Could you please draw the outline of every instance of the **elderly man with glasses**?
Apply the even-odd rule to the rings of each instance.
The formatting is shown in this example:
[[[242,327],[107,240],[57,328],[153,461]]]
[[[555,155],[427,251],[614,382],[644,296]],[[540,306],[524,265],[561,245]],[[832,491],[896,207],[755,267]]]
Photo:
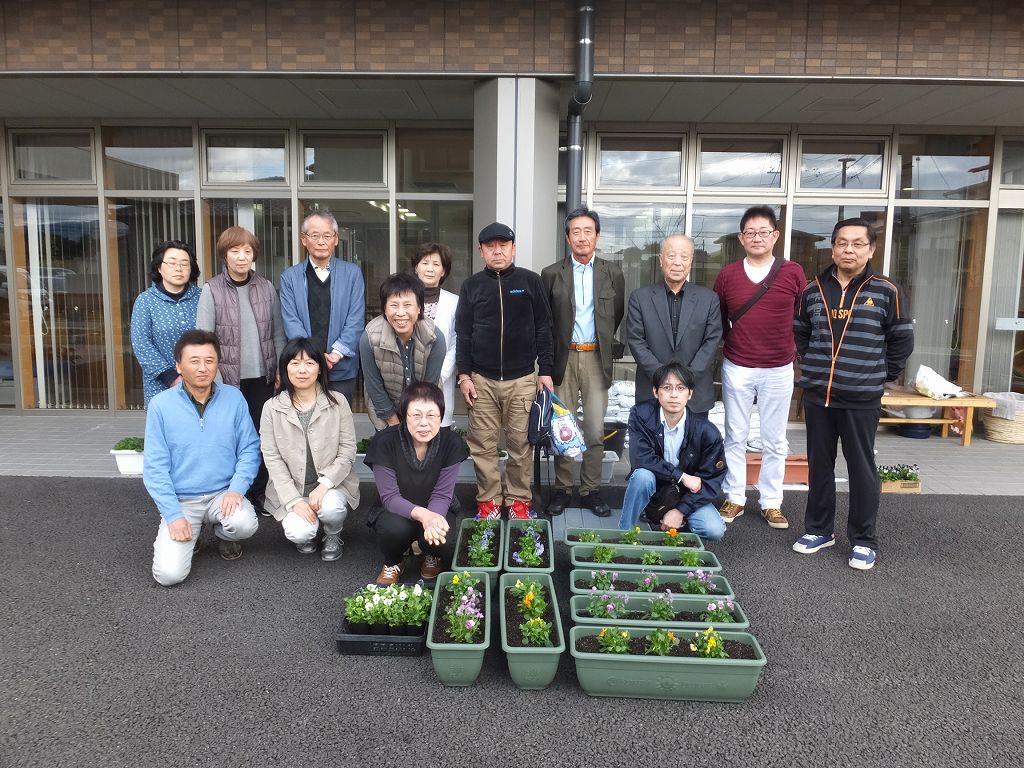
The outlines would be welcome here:
[[[324,351],[329,369],[329,385],[331,390],[342,393],[351,405],[359,366],[359,341],[364,329],[365,303],[365,289],[362,274],[355,264],[343,261],[334,256],[338,241],[338,223],[329,211],[322,209],[306,216],[301,227],[301,239],[307,259],[282,272],[280,287],[280,300],[285,334],[289,340],[302,337],[312,338],[317,348]]]

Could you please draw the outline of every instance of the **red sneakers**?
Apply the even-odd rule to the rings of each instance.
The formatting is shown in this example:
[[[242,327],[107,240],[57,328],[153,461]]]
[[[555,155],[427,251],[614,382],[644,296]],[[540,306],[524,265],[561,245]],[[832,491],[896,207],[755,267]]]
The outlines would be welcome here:
[[[536,518],[537,514],[532,508],[530,504],[521,500],[514,500],[509,508],[508,517],[510,520],[517,519],[529,519]]]
[[[501,520],[501,505],[494,500],[484,502],[477,502],[477,510],[476,519],[481,520]]]

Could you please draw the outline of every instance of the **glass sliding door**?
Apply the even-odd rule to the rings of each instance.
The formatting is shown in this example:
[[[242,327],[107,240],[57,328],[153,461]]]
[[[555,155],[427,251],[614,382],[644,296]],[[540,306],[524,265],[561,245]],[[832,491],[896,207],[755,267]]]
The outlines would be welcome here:
[[[203,199],[206,264],[202,264],[204,281],[217,274],[224,268],[217,256],[215,247],[217,239],[224,230],[232,226],[240,226],[254,233],[261,246],[261,256],[255,260],[255,271],[278,287],[281,273],[292,264],[292,248],[291,207],[287,199],[217,198]]]
[[[1024,210],[1000,210],[998,216],[992,270],[993,276],[989,309],[986,357],[982,381],[982,391],[1013,392],[1024,393]]]
[[[104,289],[101,273],[100,229],[97,203],[78,199],[38,198],[13,200],[14,252],[12,262],[18,300],[22,393],[26,407],[51,408],[107,408],[106,343],[103,316]]]
[[[0,201],[0,407],[13,407],[16,403],[14,375],[14,363],[11,321],[11,305],[16,293],[17,282],[14,270],[9,269],[5,251],[5,219],[2,201]]]

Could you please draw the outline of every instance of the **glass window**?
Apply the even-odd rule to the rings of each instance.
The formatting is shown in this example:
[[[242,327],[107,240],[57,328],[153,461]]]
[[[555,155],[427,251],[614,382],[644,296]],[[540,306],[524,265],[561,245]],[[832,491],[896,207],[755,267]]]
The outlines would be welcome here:
[[[303,138],[303,157],[304,179],[307,183],[369,184],[383,184],[385,156],[384,147],[384,135],[380,133],[346,134],[304,133]]]
[[[191,199],[138,199],[120,198],[106,200],[106,216],[110,245],[110,301],[115,330],[113,342],[117,408],[142,410],[144,406],[142,372],[134,357],[130,337],[130,316],[136,297],[151,286],[150,267],[153,248],[166,239],[176,239],[196,243],[194,206]],[[201,277],[209,280],[209,273],[204,272]]]
[[[398,190],[402,192],[448,192],[473,193],[473,130],[433,129],[397,129]]]
[[[915,321],[915,346],[906,369],[913,376],[921,364],[928,365],[944,377],[967,388],[972,388],[976,361],[977,333],[980,323],[980,298],[988,209],[898,207],[895,211],[890,275],[908,294],[910,307]]]
[[[794,205],[793,210],[793,224],[790,246],[790,259],[802,265],[806,277],[810,279],[832,264],[831,234],[837,222],[844,219],[858,217],[863,218],[871,224],[877,234],[876,247],[871,266],[877,271],[882,271],[884,263],[886,239],[885,224],[885,207],[880,205],[850,204],[841,206],[831,205]]]
[[[800,187],[804,189],[831,189],[882,190],[883,154],[884,142],[880,140],[841,140],[805,139],[802,143],[800,174]]]
[[[700,148],[699,186],[707,188],[773,188],[778,189],[782,187],[782,139],[730,138],[702,138]]]
[[[215,245],[220,233],[232,226],[241,226],[253,233],[260,242],[261,253],[254,263],[257,273],[271,281],[275,286],[279,285],[280,274],[292,264],[293,240],[290,222],[291,216],[290,200],[283,199],[217,198],[203,200],[205,249],[207,260],[203,267],[204,278],[219,273],[223,267],[217,256]]]
[[[694,242],[694,259],[691,271],[690,281],[709,288],[713,286],[719,272],[726,264],[743,258],[744,252],[739,241],[740,220],[749,205],[696,204],[693,211],[691,236]],[[772,206],[776,213],[780,231],[785,229],[785,206]],[[784,249],[780,238],[776,243],[774,252],[776,256],[782,256]]]
[[[681,186],[682,166],[683,153],[681,137],[618,137],[602,136],[600,140],[599,175],[599,184],[618,186]]]
[[[14,181],[93,182],[94,178],[92,147],[92,134],[87,131],[53,132],[31,133],[12,132],[11,138],[13,150],[14,172]]]
[[[192,129],[188,127],[105,127],[102,131],[104,150],[104,164],[106,189],[135,190],[190,190],[195,188],[194,162],[192,136]]]
[[[1006,140],[1003,145],[1003,156],[1002,161],[1001,184],[1019,186],[1024,185],[1024,141],[1014,141]]]
[[[205,134],[206,168],[206,178],[209,183],[281,183],[287,180],[286,167],[287,162],[286,135],[282,132],[246,133],[209,133]]]
[[[902,198],[919,199],[988,199],[991,171],[993,136],[906,135],[900,137],[898,169],[898,196]]]
[[[10,279],[5,251],[5,220],[2,200],[0,200],[0,407],[14,407],[16,400],[15,393],[13,351],[10,308],[10,301],[16,294],[17,281]]]
[[[986,355],[981,391],[1024,393],[1024,332],[1013,330],[1011,323],[1024,317],[1024,210],[999,210],[994,251],[991,255],[993,274],[1001,276],[992,282],[989,309]]]
[[[23,389],[26,407],[53,408],[107,408],[106,348],[103,315],[104,289],[101,276],[100,231],[97,203],[74,199],[45,198],[13,201],[13,238],[16,244],[12,267],[17,271],[15,275],[21,349],[31,352],[22,362],[21,381],[32,383]]]
[[[468,201],[444,201],[398,200],[398,233],[399,253],[398,270],[411,269],[411,257],[419,245],[426,242],[439,242],[448,246],[452,254],[452,270],[441,287],[458,295],[461,284],[473,271],[472,255],[476,252],[472,220],[472,203]]]

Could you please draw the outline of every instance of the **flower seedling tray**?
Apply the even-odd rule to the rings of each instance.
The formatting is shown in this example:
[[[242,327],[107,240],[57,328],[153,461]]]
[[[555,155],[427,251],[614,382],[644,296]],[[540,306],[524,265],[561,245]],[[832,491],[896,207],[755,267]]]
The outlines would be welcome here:
[[[570,547],[571,564],[576,568],[603,569],[616,571],[649,569],[665,573],[683,573],[699,569],[712,573],[722,572],[722,566],[716,555],[708,550],[697,550],[684,548],[651,546],[639,547],[633,546],[620,549],[618,545],[609,545],[617,550],[616,558],[625,558],[637,562],[628,562],[618,559],[610,563],[595,563],[591,558],[596,545],[591,544],[575,544]],[[682,552],[697,552],[702,564],[695,566],[688,566],[668,564],[671,560],[677,560]],[[639,560],[644,551],[654,551],[660,554],[665,564],[644,565]]]
[[[648,570],[658,576],[659,584],[658,588],[662,593],[666,589],[670,589],[673,593],[682,596],[707,598],[730,598],[735,600],[735,594],[731,585],[725,577],[720,574],[710,574],[710,581],[719,590],[707,595],[691,595],[680,591],[679,586],[684,579],[685,574],[675,573],[667,573],[655,567]],[[591,579],[590,575],[592,571],[604,569],[619,572],[620,581],[637,581],[643,577],[641,571],[612,568],[606,566],[596,567],[591,566],[573,569],[570,573],[569,585],[572,593],[578,595],[590,594],[590,586],[578,586],[576,582],[582,580],[589,583]],[[614,592],[623,592],[631,597],[651,596],[657,592],[630,591],[614,588]]]
[[[617,626],[626,625],[651,629],[661,628],[677,630],[701,630],[713,625],[719,630],[740,631],[748,629],[749,620],[739,604],[734,601],[733,606],[734,622],[720,623],[700,621],[666,621],[637,618],[622,618],[592,617],[586,613],[591,597],[587,595],[574,595],[571,599],[571,615],[574,623],[604,626]],[[701,613],[711,601],[721,599],[718,595],[686,595],[673,593],[673,607],[678,611]],[[658,593],[648,594],[641,596],[627,594],[626,612],[645,612]],[[608,594],[611,602],[617,600],[621,594],[611,590]]]
[[[619,547],[629,547],[642,548],[650,546],[672,546],[663,544],[665,533],[661,531],[643,531],[639,533],[640,543],[633,545],[616,542],[615,538],[622,536],[626,532],[618,529],[610,529],[567,527],[563,540],[567,545],[572,546],[583,543],[576,539],[580,534],[594,532],[601,538],[601,542],[585,542],[610,544]],[[695,549],[704,549],[704,545],[701,539],[697,534],[686,532],[679,532],[678,536],[685,542],[685,547]]]
[[[427,628],[425,624],[421,635],[413,636],[360,634],[350,633],[347,622],[343,620],[336,637],[338,652],[344,655],[393,656],[421,656],[425,646]]]

